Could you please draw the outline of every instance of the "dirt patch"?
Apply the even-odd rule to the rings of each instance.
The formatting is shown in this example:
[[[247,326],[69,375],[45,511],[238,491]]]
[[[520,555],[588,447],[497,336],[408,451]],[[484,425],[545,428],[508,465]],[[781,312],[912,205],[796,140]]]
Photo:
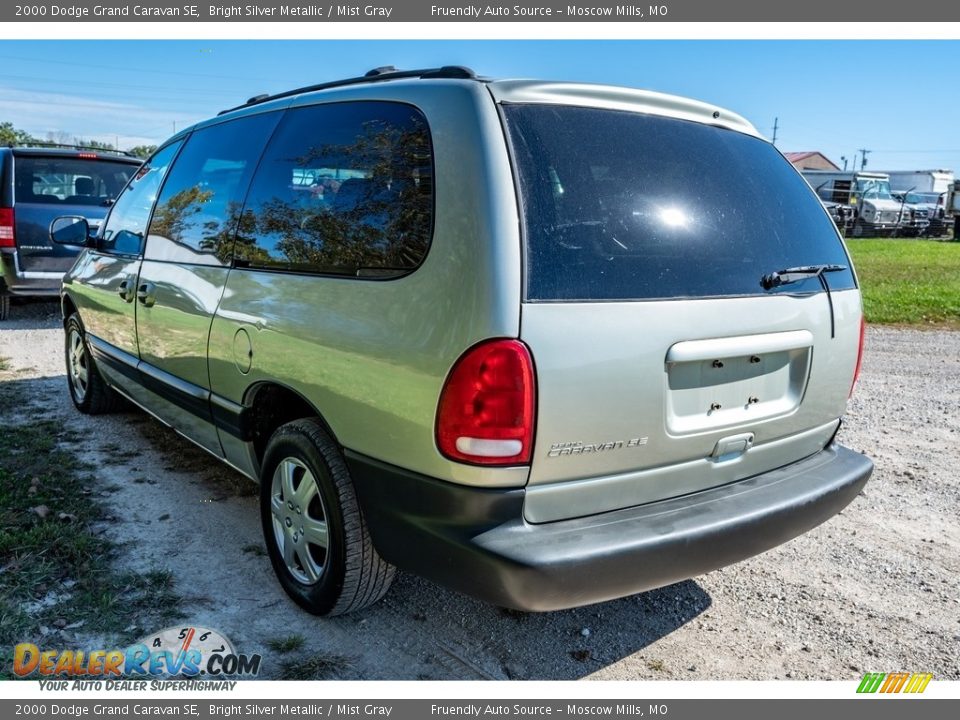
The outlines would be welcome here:
[[[930,671],[938,678],[960,679],[960,480],[955,470],[960,460],[960,333],[870,328],[863,376],[841,434],[843,443],[874,458],[878,468],[863,494],[845,512],[812,532],[766,554],[696,579],[638,596],[564,612],[530,615],[491,607],[402,572],[383,602],[357,615],[325,620],[301,612],[280,590],[263,549],[254,485],[137,410],[95,419],[78,415],[70,404],[61,367],[62,335],[54,310],[19,316],[0,328],[0,356],[9,358],[11,379],[0,385],[0,404],[9,384],[22,384],[24,413],[36,413],[73,431],[72,454],[96,468],[92,486],[108,512],[97,527],[121,548],[117,571],[170,572],[173,590],[188,621],[221,630],[244,652],[261,652],[265,675],[274,678],[399,679],[858,679],[864,671]]]
[[[120,546],[106,538],[103,527],[109,516],[99,496],[103,493],[94,466],[82,460],[76,450],[81,438],[76,430],[31,402],[37,392],[43,392],[43,380],[20,379],[8,364],[0,366],[0,483],[0,678],[13,677],[13,646],[24,641],[47,647],[126,645],[154,626],[167,624],[179,616],[179,598],[172,593],[174,581],[171,572],[149,568],[137,573],[125,570],[119,561]]]

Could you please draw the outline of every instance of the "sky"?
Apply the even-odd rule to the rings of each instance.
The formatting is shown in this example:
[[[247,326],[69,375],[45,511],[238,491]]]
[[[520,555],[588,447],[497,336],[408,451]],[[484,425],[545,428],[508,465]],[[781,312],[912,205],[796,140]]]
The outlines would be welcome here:
[[[52,132],[116,143],[122,148],[159,143],[178,129],[259,95],[356,75],[386,64],[403,69],[464,64],[489,77],[522,77],[616,84],[693,97],[728,109],[746,117],[768,138],[777,122],[777,145],[783,152],[819,150],[840,166],[860,164],[859,149],[868,149],[867,170],[960,169],[960,96],[952,86],[953,69],[960,59],[960,41],[911,40],[899,41],[558,40],[398,41],[377,40],[253,41],[130,41],[0,40],[0,122],[7,121],[42,138]]]

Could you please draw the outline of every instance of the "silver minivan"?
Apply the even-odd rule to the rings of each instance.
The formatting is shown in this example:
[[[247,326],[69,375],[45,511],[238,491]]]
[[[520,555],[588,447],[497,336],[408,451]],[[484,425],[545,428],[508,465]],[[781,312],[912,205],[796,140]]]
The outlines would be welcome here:
[[[408,72],[384,67],[357,78],[257,98],[175,135],[136,173],[94,238],[81,218],[60,217],[51,228],[54,241],[87,245],[61,289],[70,394],[83,413],[107,412],[122,395],[261,485],[261,520],[272,565],[286,592],[311,613],[339,615],[382,598],[397,566],[498,605],[540,611],[594,603],[673,583],[762,552],[825,521],[854,499],[872,472],[870,459],[839,446],[834,439],[861,364],[864,326],[857,280],[837,229],[803,178],[748,122],[726,110],[683,98],[609,86],[533,81],[490,81],[458,66]]]

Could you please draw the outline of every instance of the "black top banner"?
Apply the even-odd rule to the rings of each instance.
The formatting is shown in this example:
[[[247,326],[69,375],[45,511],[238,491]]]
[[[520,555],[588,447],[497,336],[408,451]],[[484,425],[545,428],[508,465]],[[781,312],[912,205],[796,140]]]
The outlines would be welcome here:
[[[960,20],[960,3],[945,3],[941,0],[916,0],[906,3],[889,0],[805,0],[795,3],[772,3],[768,0],[655,0],[656,4],[597,2],[511,2],[494,4],[416,0],[370,4],[334,4],[308,1],[262,0],[232,4],[220,2],[191,3],[180,0],[142,0],[138,2],[79,0],[52,2],[45,0],[28,0],[23,4],[4,4],[0,9],[0,22],[130,22],[134,21],[191,22],[307,22],[325,23],[348,22],[630,22],[910,22],[934,23]]]

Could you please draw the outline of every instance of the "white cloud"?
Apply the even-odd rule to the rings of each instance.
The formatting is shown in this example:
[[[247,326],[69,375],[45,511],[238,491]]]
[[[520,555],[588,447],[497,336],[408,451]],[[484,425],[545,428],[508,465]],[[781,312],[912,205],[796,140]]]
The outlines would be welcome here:
[[[121,149],[143,144],[155,144],[172,135],[175,125],[178,130],[203,118],[153,109],[138,105],[98,100],[86,96],[23,90],[0,86],[0,121],[10,121],[18,128],[23,129],[40,138],[45,138],[48,133],[65,133],[70,136],[116,143],[118,139]]]

